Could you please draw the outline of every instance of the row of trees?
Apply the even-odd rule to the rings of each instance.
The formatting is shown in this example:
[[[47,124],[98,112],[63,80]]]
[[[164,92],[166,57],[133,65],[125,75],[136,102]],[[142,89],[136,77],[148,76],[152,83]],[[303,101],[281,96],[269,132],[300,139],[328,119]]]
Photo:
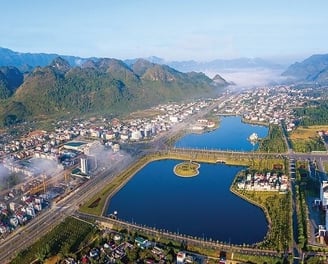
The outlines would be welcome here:
[[[270,125],[269,129],[269,133],[268,137],[265,138],[260,141],[259,150],[259,151],[266,152],[280,153],[285,152],[287,151],[287,147],[285,143],[284,137],[280,127],[277,125]]]
[[[80,247],[86,245],[90,238],[96,230],[93,226],[85,222],[76,219],[71,217],[67,217],[65,221],[60,224],[53,229],[39,240],[31,246],[24,250],[19,253],[16,257],[11,263],[13,264],[17,263],[18,264],[31,263],[36,260],[43,262],[47,258],[58,254],[62,256],[72,256],[72,252],[76,252]]]
[[[304,190],[300,190],[299,185],[295,185],[296,195],[296,204],[298,231],[298,240],[297,240],[300,247],[300,248],[305,249],[307,244],[307,205],[306,203]]]

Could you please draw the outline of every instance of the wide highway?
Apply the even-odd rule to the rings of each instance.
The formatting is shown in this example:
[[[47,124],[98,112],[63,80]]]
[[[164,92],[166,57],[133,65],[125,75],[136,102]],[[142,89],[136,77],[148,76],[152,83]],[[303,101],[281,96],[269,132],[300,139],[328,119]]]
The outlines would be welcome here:
[[[100,190],[103,186],[112,181],[115,175],[133,163],[139,157],[131,157],[119,159],[113,162],[109,168],[101,172],[96,176],[92,178],[59,202],[51,206],[51,208],[44,210],[36,217],[23,227],[18,229],[1,242],[0,249],[0,263],[7,263],[21,250],[29,246],[38,239],[44,235],[50,230],[64,220],[66,216],[72,215],[78,208],[79,204],[80,204],[93,196],[96,191]]]

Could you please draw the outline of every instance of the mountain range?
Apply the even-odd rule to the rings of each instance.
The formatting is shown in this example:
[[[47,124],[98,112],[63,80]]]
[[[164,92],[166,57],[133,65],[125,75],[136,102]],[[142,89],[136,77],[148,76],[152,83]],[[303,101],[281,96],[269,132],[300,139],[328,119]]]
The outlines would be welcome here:
[[[0,66],[13,66],[17,68],[22,72],[29,71],[38,66],[46,66],[50,64],[55,58],[60,57],[64,59],[69,62],[71,66],[78,66],[82,64],[86,59],[81,57],[61,55],[56,54],[40,53],[25,53],[13,51],[9,49],[0,47]]]
[[[284,76],[291,77],[298,81],[315,82],[328,84],[328,54],[316,54],[318,55],[313,55],[306,59],[301,62],[297,62],[289,66],[286,71],[281,74]]]
[[[205,62],[200,62],[192,60],[184,61],[168,61],[155,56],[152,56],[144,59],[155,64],[167,65],[181,72],[188,72],[192,71],[203,72],[209,71],[214,72],[219,72],[223,70],[250,68],[261,68],[280,69],[284,67],[284,66],[270,61],[259,58],[241,58],[226,60],[222,59],[218,59]],[[88,59],[96,60],[100,58],[83,58],[75,56],[69,56],[56,54],[36,53],[24,53],[13,51],[9,49],[0,47],[0,66],[14,66],[23,71],[28,71],[38,66],[48,66],[56,57],[60,57],[68,61],[71,66],[80,66]],[[135,63],[139,58],[135,59],[128,59],[123,61],[129,66]]]
[[[167,62],[157,57],[151,57],[147,59],[133,59],[124,61],[110,58],[84,58],[73,56],[60,56],[56,54],[32,53],[21,53],[0,47],[0,125],[9,125],[26,119],[45,118],[52,116],[73,116],[94,113],[122,113],[145,108],[164,102],[185,100],[196,98],[213,96],[230,84],[218,74],[213,74],[213,80],[203,73],[195,72],[199,70],[216,72],[220,70],[239,69],[281,69],[281,65],[276,64],[260,59],[252,59],[246,58],[231,60],[214,60],[210,62],[183,61]],[[314,55],[301,62],[297,62],[289,66],[282,75],[297,81],[328,83],[328,54]]]
[[[153,56],[145,59],[158,64],[165,64],[180,71],[185,72],[194,71],[205,72],[209,72],[211,73],[216,72],[220,72],[229,70],[252,69],[257,69],[261,68],[277,70],[275,69],[281,69],[285,66],[278,64],[259,58],[241,58],[225,60],[226,59],[217,59],[209,61],[200,62],[192,60],[184,61],[167,61],[163,59],[158,57]],[[137,59],[131,59],[124,61],[128,64],[132,63]]]
[[[80,66],[72,66],[70,62],[60,57],[56,57],[49,65],[35,67],[29,72],[22,73],[14,66],[1,66],[0,71],[0,97],[1,101],[0,116],[3,125],[10,125],[27,119],[44,118],[51,116],[79,116],[92,113],[126,113],[134,110],[146,108],[163,102],[185,100],[196,98],[214,96],[228,84],[221,76],[217,75],[213,81],[204,74],[195,72],[183,73],[165,65],[156,64],[143,59],[135,60],[133,64],[128,65],[121,60],[105,58],[99,59],[86,59],[79,61]]]

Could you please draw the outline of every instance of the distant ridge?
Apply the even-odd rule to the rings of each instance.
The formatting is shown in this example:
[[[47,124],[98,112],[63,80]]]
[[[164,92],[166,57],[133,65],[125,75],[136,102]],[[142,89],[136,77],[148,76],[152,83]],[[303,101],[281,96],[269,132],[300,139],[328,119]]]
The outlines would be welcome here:
[[[277,69],[281,69],[285,66],[259,58],[249,58],[227,59],[228,60],[222,59],[218,59],[209,61],[201,62],[196,61],[192,60],[184,61],[165,61],[164,59],[153,56],[152,57],[144,58],[148,61],[159,64],[165,64],[180,71],[185,72],[195,71],[206,72],[206,71],[219,72],[224,70],[235,69],[251,69],[260,68]],[[130,59],[125,61],[128,65],[132,64],[138,59]]]
[[[56,54],[36,53],[24,53],[13,51],[7,48],[0,48],[0,66],[13,66],[20,69],[22,71],[30,70],[35,67],[39,66],[43,67],[49,65],[55,58],[59,56],[68,61],[71,66],[77,66],[82,64],[86,59],[74,56],[64,56]]]
[[[281,74],[284,76],[288,76],[300,81],[304,81],[324,83],[328,83],[328,54],[318,54],[310,56],[301,62],[297,62],[289,66],[286,71]]]
[[[219,73],[223,70],[232,69],[260,68],[277,69],[282,69],[284,66],[259,58],[248,58],[226,59],[217,59],[205,62],[200,62],[192,60],[182,61],[170,61],[154,56],[145,58],[141,58],[151,63],[167,65],[179,71],[184,72],[196,71],[199,72],[207,72],[207,71]],[[83,58],[76,56],[69,56],[57,54],[35,53],[24,53],[18,52],[5,48],[0,48],[0,66],[13,66],[18,68],[22,71],[29,71],[38,66],[44,67],[50,64],[55,58],[59,56],[69,62],[70,66],[79,66],[89,60],[97,61],[102,58],[91,57],[93,58]],[[134,59],[127,59],[123,61],[129,66],[135,63],[139,58]]]

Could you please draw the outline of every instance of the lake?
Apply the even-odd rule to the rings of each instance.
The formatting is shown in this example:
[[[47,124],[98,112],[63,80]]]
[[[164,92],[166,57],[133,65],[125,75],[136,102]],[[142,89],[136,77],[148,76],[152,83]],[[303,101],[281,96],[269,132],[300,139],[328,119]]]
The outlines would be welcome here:
[[[247,138],[253,133],[255,133],[261,138],[267,137],[268,131],[268,127],[256,125],[252,125],[241,122],[241,117],[237,116],[230,116],[226,117],[222,117],[219,123],[219,127],[215,130],[210,132],[199,134],[188,134],[186,135],[176,142],[175,146],[183,148],[190,148],[213,149],[229,150],[240,151],[251,151],[257,149],[258,145],[257,143],[254,147]]]
[[[162,160],[151,162],[140,171],[120,190],[111,199],[106,213],[110,214],[117,210],[119,219],[173,232],[181,233],[202,238],[230,242],[234,244],[251,244],[263,240],[267,230],[267,221],[262,210],[230,192],[229,188],[237,172],[244,168],[240,166],[230,166],[223,164],[209,164],[201,163],[200,172],[198,176],[190,178],[184,178],[176,176],[173,171],[174,166],[182,161],[175,160]],[[266,136],[268,132],[268,127],[250,125],[241,122],[241,117],[230,116],[221,118],[218,129],[207,133],[186,135],[176,143],[176,147],[193,148],[200,148],[245,151],[251,151],[257,147],[252,145],[247,139],[252,133],[257,133],[260,138]]]

